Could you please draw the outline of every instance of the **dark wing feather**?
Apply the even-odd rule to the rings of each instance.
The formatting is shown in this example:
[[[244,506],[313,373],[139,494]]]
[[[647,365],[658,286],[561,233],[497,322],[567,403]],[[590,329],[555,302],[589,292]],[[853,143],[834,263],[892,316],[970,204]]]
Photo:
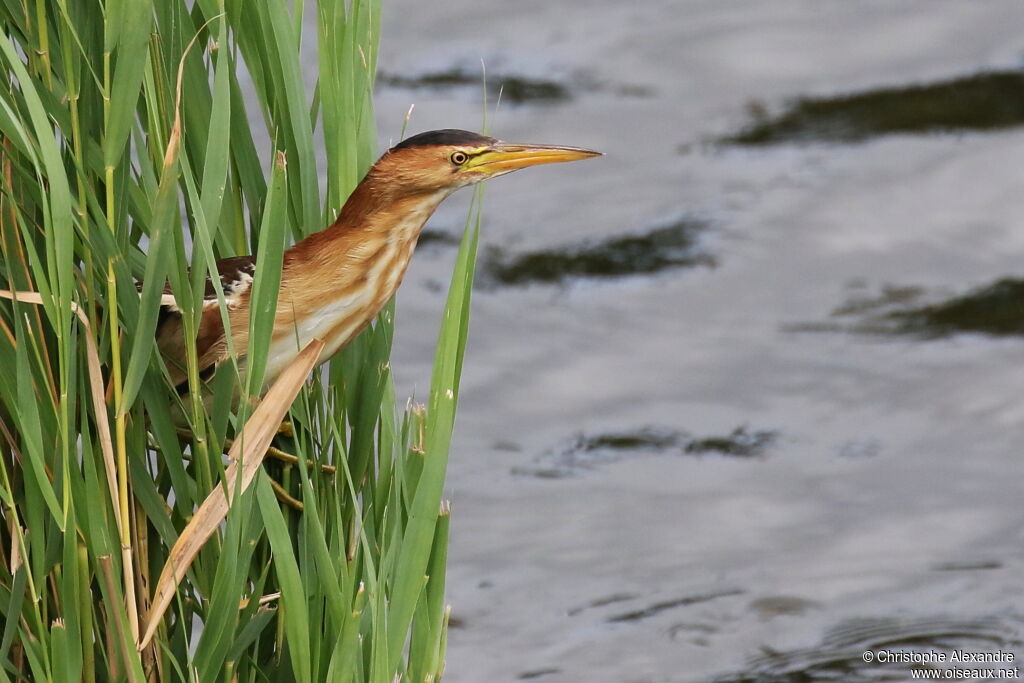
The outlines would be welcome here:
[[[184,371],[185,365],[185,346],[180,311],[176,306],[166,304],[161,306],[156,333],[158,346],[165,357],[174,382],[180,391],[188,387]],[[220,359],[214,354],[208,353],[216,345],[222,345],[224,333],[221,315],[216,305],[217,297],[213,283],[208,275],[204,291],[204,310],[200,323],[198,336],[196,340],[198,356],[201,362],[200,377],[205,379],[211,375]],[[221,259],[216,262],[224,295],[229,305],[249,289],[255,269],[256,256],[239,256]],[[164,293],[172,294],[167,286]]]
[[[220,259],[216,263],[225,297],[229,298],[248,288],[255,270],[256,257],[251,255]],[[204,298],[209,299],[216,299],[216,293],[211,279],[207,276]]]
[[[255,271],[256,257],[252,255],[222,258],[216,261],[217,269],[220,274],[221,284],[225,297],[229,298],[238,294],[249,286],[252,276]],[[211,278],[208,273],[205,283],[204,292],[204,300],[215,300],[217,295]],[[161,304],[162,311],[173,312],[175,308],[168,304]],[[169,283],[164,286],[163,294],[168,295],[173,295]],[[135,286],[141,291],[142,282],[138,281]]]

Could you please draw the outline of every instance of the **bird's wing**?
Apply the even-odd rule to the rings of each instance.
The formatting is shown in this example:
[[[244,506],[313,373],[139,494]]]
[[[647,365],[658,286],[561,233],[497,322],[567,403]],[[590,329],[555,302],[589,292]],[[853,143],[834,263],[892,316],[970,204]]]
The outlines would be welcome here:
[[[229,300],[236,298],[250,288],[256,264],[256,257],[251,255],[223,258],[216,262],[225,298]],[[208,275],[204,295],[204,302],[217,301],[217,297],[212,280]]]
[[[196,340],[196,348],[201,379],[209,377],[218,363],[226,357],[227,346],[217,294],[212,280],[208,275],[204,292],[203,309]],[[157,344],[167,363],[173,383],[180,389],[186,385],[186,350],[183,327],[179,308],[174,304],[169,289],[165,289],[165,297],[162,305],[156,333]],[[250,289],[256,261],[256,256],[238,256],[218,260],[216,263],[225,300],[230,309]]]

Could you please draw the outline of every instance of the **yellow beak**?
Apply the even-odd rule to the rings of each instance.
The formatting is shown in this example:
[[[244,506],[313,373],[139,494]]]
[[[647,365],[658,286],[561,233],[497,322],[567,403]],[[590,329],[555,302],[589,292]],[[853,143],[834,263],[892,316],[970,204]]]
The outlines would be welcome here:
[[[532,145],[500,142],[491,149],[472,157],[465,167],[468,170],[482,171],[491,175],[504,173],[535,165],[575,161],[603,155],[603,153],[574,147],[547,145]]]

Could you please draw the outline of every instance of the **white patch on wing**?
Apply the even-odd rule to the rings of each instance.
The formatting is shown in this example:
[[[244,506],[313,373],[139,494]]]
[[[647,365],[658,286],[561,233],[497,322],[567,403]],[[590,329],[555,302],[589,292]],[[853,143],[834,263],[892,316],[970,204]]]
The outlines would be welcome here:
[[[222,281],[222,286],[225,302],[228,308],[233,309],[237,307],[241,296],[251,289],[253,281],[253,272],[255,268],[255,264],[251,264],[237,270],[234,274],[234,279],[227,282]],[[205,298],[203,304],[203,310],[211,308],[217,307],[219,302],[217,296],[213,295]]]
[[[248,270],[239,270],[236,274],[236,279],[229,283],[224,288],[224,293],[226,298],[236,298],[250,289],[253,281],[253,277],[250,271]]]

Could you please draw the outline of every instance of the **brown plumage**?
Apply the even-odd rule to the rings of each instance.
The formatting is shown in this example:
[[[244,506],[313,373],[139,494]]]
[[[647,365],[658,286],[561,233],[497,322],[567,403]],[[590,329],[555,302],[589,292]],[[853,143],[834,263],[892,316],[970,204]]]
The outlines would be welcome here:
[[[380,158],[350,196],[333,224],[288,248],[283,257],[281,285],[264,383],[270,383],[311,339],[318,338],[327,343],[320,360],[328,360],[366,326],[394,294],[402,280],[424,223],[445,198],[459,188],[527,166],[589,158],[600,153],[569,147],[511,144],[466,131],[444,130],[415,135],[392,148]],[[256,257],[242,256],[217,261],[229,315],[232,344],[243,372],[248,341],[249,298]],[[208,283],[196,344],[201,376],[206,377],[229,354],[222,318],[212,284]],[[157,331],[157,344],[167,360],[173,382],[183,389],[186,381],[185,348],[180,315],[173,306],[164,306]]]

